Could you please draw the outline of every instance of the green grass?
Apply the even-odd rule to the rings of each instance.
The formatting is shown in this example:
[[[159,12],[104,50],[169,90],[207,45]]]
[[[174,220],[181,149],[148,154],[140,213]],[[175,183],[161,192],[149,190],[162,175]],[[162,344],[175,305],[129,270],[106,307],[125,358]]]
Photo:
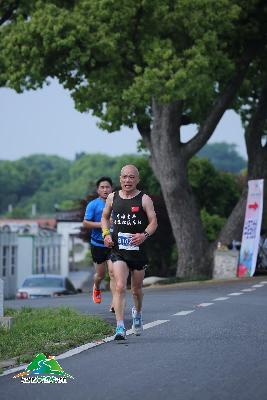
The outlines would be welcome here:
[[[10,316],[15,318],[11,329],[7,330],[3,328],[0,329],[0,360],[6,360],[10,358],[18,357],[17,364],[30,361],[38,353],[43,353],[49,355],[57,355],[67,350],[88,342],[99,340],[111,334],[113,330],[112,326],[98,317],[81,314],[72,309],[63,307],[59,308],[40,308],[38,309],[26,307],[19,310],[9,309],[5,309],[5,316]]]

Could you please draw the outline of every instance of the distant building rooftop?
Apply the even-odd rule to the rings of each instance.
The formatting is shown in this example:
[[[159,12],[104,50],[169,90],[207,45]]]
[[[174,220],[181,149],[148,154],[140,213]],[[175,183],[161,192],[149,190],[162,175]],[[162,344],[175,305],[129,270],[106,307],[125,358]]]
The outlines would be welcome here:
[[[25,219],[6,219],[2,218],[1,220],[0,218],[0,229],[3,231],[7,231],[25,233],[37,233],[39,229],[43,229],[54,230],[56,229],[56,219],[52,218],[47,218]]]

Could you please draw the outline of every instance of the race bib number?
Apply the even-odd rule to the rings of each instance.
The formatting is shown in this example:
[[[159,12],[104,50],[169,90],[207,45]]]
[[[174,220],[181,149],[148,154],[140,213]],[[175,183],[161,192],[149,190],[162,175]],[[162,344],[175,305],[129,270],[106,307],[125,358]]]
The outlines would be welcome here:
[[[119,232],[118,235],[118,245],[119,249],[130,250],[139,250],[139,246],[133,245],[131,243],[131,238],[132,234],[128,233],[123,233]]]

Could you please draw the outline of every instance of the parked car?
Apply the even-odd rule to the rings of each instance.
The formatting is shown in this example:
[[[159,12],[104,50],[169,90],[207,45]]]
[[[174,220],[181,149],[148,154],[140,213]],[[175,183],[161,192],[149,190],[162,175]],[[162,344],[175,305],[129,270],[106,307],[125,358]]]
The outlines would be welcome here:
[[[59,275],[41,274],[35,274],[27,277],[24,281],[22,285],[18,290],[16,296],[19,299],[23,299],[45,297],[49,297],[79,293],[80,291],[76,289],[68,278],[64,276]]]

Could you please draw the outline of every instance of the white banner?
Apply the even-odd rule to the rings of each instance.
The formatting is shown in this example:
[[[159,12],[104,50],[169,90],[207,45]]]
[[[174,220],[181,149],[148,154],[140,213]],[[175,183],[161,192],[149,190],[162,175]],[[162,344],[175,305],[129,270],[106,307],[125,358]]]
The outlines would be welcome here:
[[[237,275],[240,277],[253,276],[255,272],[258,252],[260,235],[262,218],[263,208],[263,194],[264,182],[263,178],[258,180],[252,180],[248,181],[248,195],[246,207],[246,211],[244,225],[243,229],[242,242],[240,252],[240,257],[239,262],[238,271]]]

